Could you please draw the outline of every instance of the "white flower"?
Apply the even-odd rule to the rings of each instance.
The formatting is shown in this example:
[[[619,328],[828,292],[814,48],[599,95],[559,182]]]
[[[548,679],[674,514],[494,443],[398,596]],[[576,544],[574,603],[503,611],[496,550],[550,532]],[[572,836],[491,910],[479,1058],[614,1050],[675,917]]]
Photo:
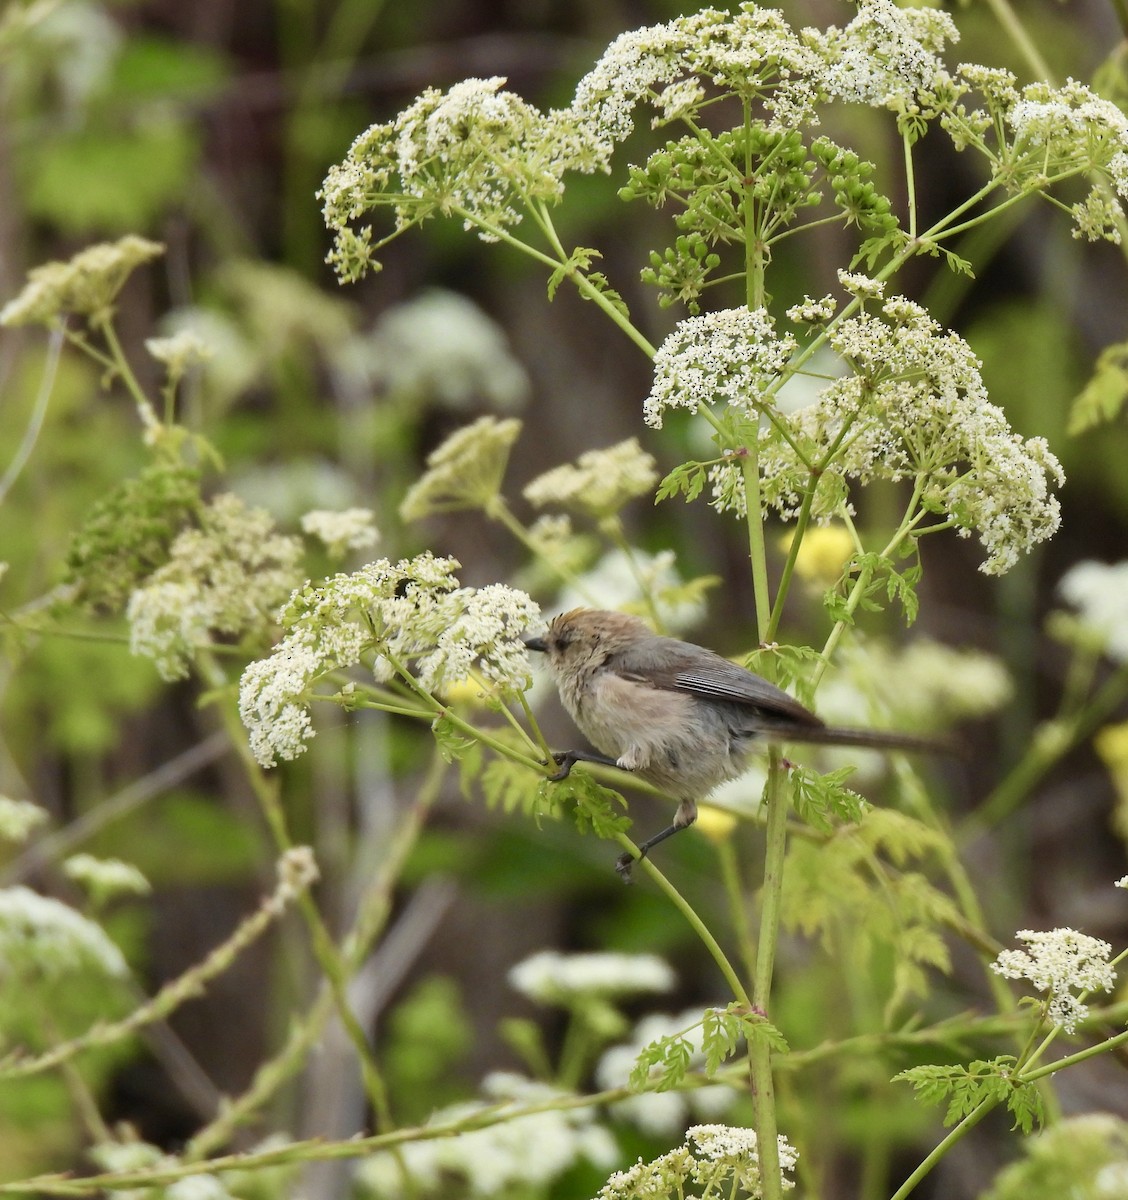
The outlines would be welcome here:
[[[891,0],[861,0],[857,16],[842,30],[832,27],[822,34],[812,31],[811,36],[827,60],[819,78],[829,97],[880,107],[913,101],[920,90],[930,88],[945,69],[939,55],[946,42],[957,42],[960,35],[950,14],[937,9],[901,8]]]
[[[370,340],[376,382],[391,399],[413,405],[430,401],[452,410],[466,410],[482,403],[497,409],[514,409],[525,401],[530,387],[529,376],[511,351],[499,326],[465,296],[434,288],[409,301],[392,308],[380,318]]]
[[[859,273],[852,273],[839,268],[837,275],[840,283],[846,291],[865,300],[874,300],[883,298],[885,287],[884,282],[878,281]]]
[[[524,496],[536,507],[555,504],[585,512],[597,518],[617,513],[629,500],[651,493],[657,481],[656,462],[650,454],[642,450],[636,437],[606,448],[587,451],[581,454],[576,464],[563,464],[535,478],[523,490]]]
[[[169,377],[173,380],[179,380],[192,365],[209,360],[212,356],[212,351],[205,341],[192,329],[183,329],[169,336],[146,339],[145,346],[151,356],[167,366]]]
[[[513,967],[507,976],[512,987],[529,998],[544,1003],[566,1005],[576,998],[587,996],[615,996],[670,991],[675,983],[674,972],[664,960],[648,954],[588,953],[567,954],[546,950],[537,953]]]
[[[777,336],[772,317],[763,309],[736,308],[684,319],[663,343],[654,358],[654,384],[644,404],[644,420],[654,428],[661,428],[665,409],[680,407],[692,410],[724,401],[743,415],[751,416],[770,385],[776,382],[798,344],[790,335]]]
[[[1003,412],[989,402],[976,356],[961,338],[943,330],[920,306],[899,296],[884,303],[880,315],[863,313],[836,326],[830,344],[855,372],[826,386],[816,402],[789,414],[784,427],[774,424],[766,430],[761,443],[762,490],[765,500],[785,517],[795,516],[810,480],[809,463],[821,460],[832,445],[839,447],[820,479],[812,510],[814,516],[828,516],[846,502],[845,480],[916,479],[924,508],[954,525],[964,537],[977,532],[988,554],[980,570],[994,574],[1006,572],[1029,548],[1053,535],[1060,523],[1060,504],[1050,489],[1063,482],[1062,469],[1043,438],[1022,439],[1010,430]],[[743,485],[737,464],[712,468],[716,506],[743,511]]]
[[[540,622],[540,610],[526,594],[499,584],[479,589],[460,587],[454,573],[458,562],[426,553],[395,563],[382,558],[360,569],[296,591],[279,617],[288,634],[268,658],[249,663],[241,679],[239,708],[255,757],[265,766],[300,755],[313,732],[308,709],[317,683],[327,675],[367,662],[376,681],[388,681],[415,660],[415,674],[424,687],[437,690],[468,678],[471,671],[479,671],[500,695],[527,689],[532,671],[522,634]]]
[[[617,1148],[609,1133],[596,1123],[597,1113],[589,1107],[525,1114],[452,1137],[407,1143],[400,1148],[396,1158],[386,1152],[369,1157],[358,1168],[358,1180],[366,1192],[376,1197],[397,1194],[403,1183],[397,1158],[406,1168],[414,1184],[423,1191],[449,1194],[451,1177],[462,1181],[472,1197],[494,1197],[522,1190],[544,1191],[570,1167],[584,1160],[606,1170],[617,1157]],[[512,1074],[495,1072],[482,1083],[487,1102],[469,1102],[436,1112],[429,1121],[434,1126],[465,1119],[486,1108],[505,1103],[515,1108],[547,1101],[567,1094]]]
[[[303,532],[317,537],[325,544],[332,558],[341,558],[349,551],[369,548],[377,544],[379,535],[374,523],[375,517],[370,509],[354,507],[342,511],[328,510],[315,510],[305,513],[300,520]]]
[[[744,1195],[753,1198],[763,1195],[757,1137],[753,1129],[714,1124],[694,1126],[687,1130],[684,1144],[648,1163],[639,1160],[634,1167],[612,1176],[598,1194],[597,1200],[633,1200],[698,1194],[687,1190],[687,1183],[703,1189],[702,1195]],[[794,1187],[794,1182],[783,1173],[794,1170],[799,1154],[783,1135],[778,1135],[778,1153],[781,1176],[779,1181],[783,1191]]]
[[[1030,950],[1003,950],[990,967],[1005,978],[1029,980],[1038,991],[1048,993],[1050,1000],[1048,1014],[1051,1021],[1072,1033],[1089,1010],[1073,992],[1109,991],[1115,983],[1115,971],[1109,962],[1111,947],[1109,943],[1067,928],[1060,928],[1047,932],[1020,930],[1015,936],[1028,944]]]
[[[149,882],[137,867],[116,858],[102,859],[84,853],[68,857],[63,864],[63,870],[66,875],[86,890],[96,903],[100,904],[111,898],[124,895],[146,895],[151,889]]]
[[[233,493],[216,496],[200,516],[200,527],[180,532],[170,548],[169,561],[155,571],[130,597],[126,613],[130,626],[130,646],[132,653],[151,658],[163,678],[173,680],[186,676],[196,651],[209,645],[213,635],[240,636],[265,630],[271,623],[273,614],[300,581],[299,565],[303,547],[298,539],[279,534],[266,510],[250,508]]]
[[[1058,589],[1063,598],[1078,610],[1079,619],[1086,628],[1103,640],[1105,652],[1116,662],[1128,662],[1128,560],[1113,564],[1106,564],[1087,559],[1075,565],[1063,576]]]
[[[789,320],[797,324],[812,324],[824,322],[830,320],[837,308],[837,301],[832,295],[828,295],[819,300],[814,300],[809,296],[805,296],[802,302],[792,306],[785,311]]]
[[[46,822],[48,818],[47,810],[36,804],[0,795],[0,839],[15,843],[23,842],[37,828]]]
[[[480,508],[487,511],[498,497],[512,446],[521,431],[521,422],[513,418],[501,419],[485,416],[458,429],[427,456],[427,470],[406,493],[400,505],[400,513],[404,520],[411,521],[438,513]]]
[[[640,1092],[615,1103],[614,1110],[617,1117],[629,1121],[650,1136],[669,1136],[685,1128],[686,1122],[692,1118],[711,1120],[721,1117],[732,1108],[737,1098],[733,1089],[718,1083],[683,1091],[660,1091]],[[649,1014],[636,1024],[627,1041],[610,1047],[600,1057],[595,1073],[598,1086],[603,1089],[626,1087],[642,1051],[657,1040],[676,1035],[684,1036],[693,1049],[691,1069],[703,1069],[705,1061],[702,1046],[702,1013],[700,1009],[688,1009],[678,1014]]]
[[[0,311],[0,325],[47,324],[70,314],[103,319],[107,317],[118,294],[131,273],[136,267],[157,257],[164,252],[164,246],[133,235],[128,235],[113,243],[103,243],[88,247],[66,262],[51,262],[32,269],[24,289]]]
[[[60,980],[87,970],[112,978],[125,978],[129,973],[124,957],[100,926],[61,902],[38,894],[22,886],[0,889],[0,979],[5,989],[19,987],[21,978]]]

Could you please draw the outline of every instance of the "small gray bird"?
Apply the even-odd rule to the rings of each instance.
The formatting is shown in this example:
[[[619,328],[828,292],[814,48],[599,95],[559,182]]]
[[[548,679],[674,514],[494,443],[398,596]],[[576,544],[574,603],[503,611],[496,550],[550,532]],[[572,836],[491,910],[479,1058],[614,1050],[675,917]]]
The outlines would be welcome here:
[[[563,704],[578,727],[601,754],[570,750],[553,755],[560,769],[552,778],[564,779],[576,761],[604,763],[633,773],[680,801],[672,824],[639,846],[639,856],[697,819],[697,803],[720,784],[744,774],[753,751],[766,740],[933,752],[945,749],[937,741],[898,733],[831,727],[774,684],[711,651],[694,644],[655,634],[640,618],[622,613],[578,608],[553,618],[544,636],[525,638],[528,648],[545,653]],[[616,869],[627,879],[634,859],[627,853],[619,858]]]

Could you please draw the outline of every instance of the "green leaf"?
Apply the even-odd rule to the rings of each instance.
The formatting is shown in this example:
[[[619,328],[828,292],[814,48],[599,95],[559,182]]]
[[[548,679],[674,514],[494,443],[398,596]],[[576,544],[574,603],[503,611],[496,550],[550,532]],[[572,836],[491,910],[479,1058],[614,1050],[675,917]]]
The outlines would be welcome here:
[[[911,1083],[920,1099],[929,1104],[949,1103],[944,1120],[945,1126],[951,1126],[968,1116],[982,1104],[1004,1104],[1015,1118],[1015,1127],[1027,1133],[1044,1122],[1044,1104],[1035,1083],[1017,1081],[1012,1074],[1016,1059],[1012,1056],[1001,1056],[992,1060],[975,1060],[965,1067],[961,1065],[947,1066],[924,1065],[905,1070],[893,1077],[893,1082],[902,1081]]]
[[[844,782],[855,770],[855,766],[849,765],[824,775],[805,767],[797,766],[791,771],[792,799],[797,815],[806,823],[824,833],[830,833],[840,821],[857,823],[867,808],[866,801],[859,794],[844,786]]]
[[[1069,435],[1077,435],[1117,417],[1128,399],[1128,341],[1107,346],[1099,355],[1092,377],[1072,404],[1067,430]]]
[[[683,1033],[656,1040],[645,1047],[639,1055],[629,1078],[629,1086],[635,1091],[666,1091],[677,1087],[686,1076],[694,1053],[693,1045]]]
[[[616,805],[625,810],[626,801],[617,791],[601,786],[588,772],[572,770],[563,780],[555,781],[542,780],[539,790],[547,802],[555,807],[569,803],[573,804],[573,815],[577,829],[582,835],[590,831],[602,839],[611,839],[630,828],[631,822],[624,812],[616,812]]]
[[[464,756],[476,742],[476,739],[469,737],[458,728],[448,713],[442,712],[432,723],[431,728],[440,754],[445,762],[452,763]]]
[[[674,469],[660,483],[655,496],[655,504],[680,494],[684,496],[687,502],[695,500],[700,494],[708,479],[708,468],[711,464],[696,462],[687,462]]]
[[[560,285],[564,280],[576,274],[586,272],[594,260],[602,257],[599,251],[589,248],[577,247],[565,262],[560,264],[550,275],[547,286],[547,292],[549,300],[553,300]]]

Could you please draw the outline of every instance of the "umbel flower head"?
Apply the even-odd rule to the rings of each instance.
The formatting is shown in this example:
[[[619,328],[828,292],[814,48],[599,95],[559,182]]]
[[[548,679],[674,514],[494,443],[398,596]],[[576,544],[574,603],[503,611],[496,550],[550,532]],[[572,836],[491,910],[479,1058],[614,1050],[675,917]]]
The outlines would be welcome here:
[[[600,518],[616,514],[629,500],[651,493],[658,479],[654,457],[640,448],[637,438],[630,438],[613,446],[583,453],[575,464],[564,464],[545,473],[531,481],[523,490],[524,497],[536,507],[556,505]]]
[[[400,514],[407,522],[438,513],[474,509],[488,510],[499,495],[511,448],[522,428],[521,422],[515,418],[501,419],[485,416],[459,429],[427,456],[427,470],[406,493],[400,507]]]
[[[108,318],[117,295],[134,269],[164,253],[163,245],[131,234],[115,242],[98,244],[81,251],[68,261],[47,263],[33,269],[23,290],[0,311],[0,325],[51,324],[68,315],[83,316],[97,320]]]
[[[1003,950],[991,966],[994,971],[1006,978],[1029,980],[1038,992],[1049,993],[1049,1019],[1070,1034],[1089,1011],[1075,993],[1110,990],[1115,982],[1115,972],[1109,961],[1112,949],[1109,943],[1068,928],[1059,928],[1048,932],[1021,930],[1015,936],[1027,944],[1028,950]]]
[[[454,573],[460,564],[449,558],[436,558],[428,552],[394,564],[382,558],[356,571],[296,590],[279,617],[288,634],[268,658],[249,663],[241,680],[239,708],[255,756],[265,767],[300,755],[314,733],[309,710],[315,685],[327,675],[365,663],[378,683],[404,677],[411,666],[412,679],[431,693],[465,680],[475,671],[501,696],[525,690],[531,683],[530,662],[521,635],[540,621],[540,609],[526,594],[497,583],[481,588],[461,587]]]
[[[273,613],[300,581],[299,565],[302,552],[300,540],[279,533],[266,510],[251,508],[233,494],[218,494],[200,514],[199,527],[186,529],[172,542],[168,561],[157,569],[132,593],[127,608],[132,652],[152,659],[162,677],[170,681],[186,676],[195,652],[209,644],[215,635],[246,638],[271,627]]]
[[[822,100],[843,100],[879,106],[905,106],[943,79],[940,50],[957,35],[949,15],[930,8],[903,10],[892,0],[860,0],[856,17],[842,28],[795,31],[776,9],[745,1],[732,13],[710,8],[620,35],[583,79],[568,107],[542,112],[505,87],[501,77],[467,79],[446,90],[429,88],[391,122],[374,125],[356,139],[344,161],[330,170],[321,190],[326,224],[335,232],[335,246],[329,257],[342,279],[355,280],[376,266],[379,247],[407,228],[436,215],[455,216],[488,240],[496,240],[538,206],[559,200],[568,172],[608,171],[613,150],[633,132],[637,108],[649,109],[654,125],[694,116],[720,92],[733,94],[766,112],[771,126],[781,132],[817,122],[815,107]],[[379,242],[371,226],[357,224],[377,206],[392,209],[394,231]]]
[[[976,356],[959,336],[940,327],[922,307],[900,296],[884,302],[879,315],[865,312],[840,323],[830,335],[830,344],[852,372],[826,386],[815,402],[788,415],[774,411],[760,443],[763,498],[785,518],[797,515],[815,463],[821,466],[812,508],[814,516],[829,516],[847,502],[847,483],[881,479],[913,482],[920,507],[963,536],[978,535],[988,553],[982,571],[999,575],[1014,565],[1022,553],[1054,534],[1060,523],[1060,505],[1051,488],[1064,482],[1061,466],[1043,438],[1023,439],[1011,430],[1001,409],[989,402]],[[759,388],[759,407],[767,401],[761,368],[746,365],[765,352],[731,347],[727,330],[717,342],[715,356],[702,347],[698,355],[710,364],[709,381],[725,377],[727,360],[730,372],[750,372],[747,388]],[[743,483],[738,465],[726,463],[712,469],[716,507],[744,512]],[[672,392],[679,375],[663,384]]]
[[[648,1163],[640,1159],[635,1166],[611,1176],[597,1196],[597,1200],[654,1200],[661,1197],[685,1198],[716,1195],[741,1195],[756,1198],[763,1194],[757,1138],[752,1129],[716,1124],[696,1125],[687,1130],[685,1144]],[[785,1173],[794,1169],[799,1155],[783,1135],[779,1135],[780,1185],[786,1190],[795,1186]]]

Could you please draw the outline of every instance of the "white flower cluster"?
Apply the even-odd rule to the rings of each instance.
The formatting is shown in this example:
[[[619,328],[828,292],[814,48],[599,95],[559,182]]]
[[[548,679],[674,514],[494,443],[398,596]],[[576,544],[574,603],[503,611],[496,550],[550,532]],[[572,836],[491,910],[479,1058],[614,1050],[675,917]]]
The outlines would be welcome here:
[[[288,634],[268,658],[249,663],[241,680],[239,708],[255,756],[265,767],[298,756],[313,733],[309,711],[312,688],[324,675],[370,660],[374,679],[388,682],[415,660],[414,675],[422,686],[433,693],[467,678],[472,669],[478,671],[502,693],[524,690],[530,683],[530,663],[521,635],[540,620],[540,609],[526,594],[497,583],[479,589],[460,587],[454,572],[460,564],[449,558],[436,558],[428,552],[393,564],[386,558],[295,592],[279,617]]]
[[[394,402],[410,404],[434,403],[451,410],[467,410],[483,405],[500,410],[517,408],[526,400],[530,387],[529,375],[513,354],[500,327],[468,298],[436,287],[383,313],[367,344],[374,358],[372,373],[382,393]]]
[[[102,977],[125,978],[129,972],[123,954],[100,926],[67,905],[21,886],[0,889],[0,977],[6,990],[18,991],[21,979],[58,981],[82,972],[91,972]]]
[[[1086,1017],[1088,1008],[1073,992],[1110,991],[1115,983],[1115,972],[1110,963],[1111,947],[1109,943],[1068,928],[1060,928],[1047,932],[1020,930],[1015,936],[1028,944],[1029,950],[1003,950],[991,967],[1004,978],[1029,980],[1038,991],[1050,994],[1049,1019],[1072,1034],[1078,1022]]]
[[[566,1006],[575,1000],[594,996],[605,997],[670,991],[676,982],[673,971],[665,961],[654,955],[644,954],[596,953],[562,954],[556,951],[546,950],[535,954],[513,967],[508,974],[508,981],[513,988],[530,999],[543,1003]]]
[[[909,729],[939,729],[963,719],[983,716],[999,709],[1011,696],[1014,688],[1004,664],[995,657],[974,649],[952,647],[923,637],[900,648],[881,642],[855,638],[840,657],[840,669],[824,682],[819,692],[819,713],[831,723],[857,723],[861,712],[879,724],[895,717],[898,727]],[[911,690],[902,685],[906,679],[914,681]]]
[[[648,1163],[641,1159],[630,1169],[612,1175],[598,1194],[597,1200],[661,1200],[664,1196],[688,1200],[695,1196],[744,1195],[754,1199],[763,1195],[757,1137],[753,1129],[712,1124],[695,1126],[687,1130],[684,1144]],[[793,1188],[795,1182],[783,1173],[793,1171],[798,1161],[798,1152],[783,1135],[778,1135],[778,1154],[781,1174],[780,1185],[784,1191]]]
[[[166,366],[171,380],[178,381],[193,365],[210,360],[214,352],[195,330],[183,329],[166,337],[146,338],[145,347],[152,357]]]
[[[944,66],[939,56],[946,43],[959,41],[959,33],[950,14],[935,8],[901,8],[891,0],[861,0],[857,16],[842,30],[831,27],[823,34],[813,34],[824,64],[818,78],[828,98],[882,107],[912,102],[921,89],[931,89],[944,74]]]
[[[389,193],[400,229],[435,213],[461,215],[469,228],[476,222],[485,240],[496,238],[495,230],[518,223],[523,218],[518,206],[533,201],[553,201],[562,193],[561,177],[567,169],[592,169],[574,122],[561,113],[544,114],[504,87],[504,78],[466,79],[446,91],[430,87],[391,123],[373,125],[356,140],[343,163],[332,168],[321,189],[326,223],[341,230],[358,217],[385,191]],[[346,267],[342,252],[363,252],[371,235],[362,229],[359,244],[346,238],[330,259]]]
[[[786,314],[789,320],[797,324],[814,324],[829,321],[833,316],[837,308],[837,301],[832,295],[828,295],[816,301],[809,296],[804,296],[803,301],[788,308]]]
[[[356,1176],[364,1194],[379,1197],[402,1194],[401,1164],[406,1169],[415,1188],[424,1193],[451,1194],[451,1178],[463,1182],[458,1193],[478,1197],[547,1191],[552,1183],[573,1166],[585,1161],[606,1171],[615,1161],[619,1152],[609,1132],[598,1124],[595,1108],[585,1107],[529,1113],[451,1137],[409,1142],[399,1147],[395,1156],[384,1151],[363,1161]],[[497,1072],[483,1080],[484,1102],[470,1102],[440,1110],[431,1117],[430,1125],[443,1125],[472,1117],[477,1113],[505,1104],[513,1108],[547,1102],[565,1093],[512,1074]]]
[[[740,308],[721,310],[683,320],[662,344],[654,358],[654,384],[644,404],[644,418],[647,424],[661,429],[665,410],[678,407],[694,410],[723,401],[743,415],[752,417],[769,384],[776,383],[798,344],[790,335],[777,335],[772,317],[763,309]]]
[[[375,528],[373,511],[365,508],[355,507],[343,510],[313,510],[301,516],[301,527],[304,532],[316,537],[324,543],[331,557],[340,559],[351,550],[367,549],[377,544],[380,532]]]
[[[63,870],[66,876],[81,886],[97,905],[120,896],[147,894],[152,888],[143,873],[134,865],[115,858],[101,859],[85,853],[68,857],[63,864]]]
[[[513,418],[501,419],[485,415],[476,421],[457,430],[428,456],[426,471],[405,494],[400,506],[400,514],[407,522],[438,513],[480,508],[486,510],[497,498],[508,462],[510,450],[521,431],[521,422]]]
[[[234,638],[265,630],[272,622],[274,613],[300,581],[301,542],[276,531],[272,517],[264,510],[250,508],[233,493],[217,495],[200,514],[200,527],[185,530],[173,541],[168,562],[151,574],[143,585],[132,593],[127,608],[132,653],[151,658],[163,678],[173,680],[186,676],[194,653],[210,643],[213,633]]]
[[[108,315],[119,292],[135,268],[161,255],[165,251],[162,245],[131,234],[113,243],[102,243],[87,248],[66,262],[49,262],[33,269],[23,290],[0,310],[0,325],[49,324],[70,314],[101,319]]]
[[[524,497],[536,507],[554,504],[580,511],[599,519],[616,513],[629,501],[652,492],[658,479],[655,459],[640,447],[638,439],[633,437],[613,446],[581,454],[576,464],[564,464],[545,473],[531,481],[523,490]]]
[[[683,1130],[690,1119],[715,1120],[729,1112],[738,1099],[734,1089],[718,1084],[708,1084],[694,1089],[639,1092],[616,1103],[613,1110],[616,1117],[630,1122],[650,1137],[669,1136]],[[654,1013],[641,1018],[633,1028],[627,1041],[609,1047],[600,1058],[595,1071],[598,1087],[605,1089],[621,1088],[626,1085],[640,1055],[646,1047],[664,1038],[681,1034],[693,1048],[691,1069],[703,1070],[705,1061],[702,1045],[702,1012],[698,1007],[674,1015]]]
[[[27,801],[17,800],[0,794],[0,840],[18,843],[25,841],[32,832],[47,821],[49,813],[41,806]]]
[[[843,480],[911,479],[919,486],[922,506],[950,521],[963,537],[977,532],[988,554],[980,569],[990,574],[1005,573],[1032,546],[1054,534],[1060,523],[1060,506],[1050,487],[1064,482],[1060,465],[1043,438],[1022,439],[1011,430],[1001,409],[989,403],[976,356],[959,336],[943,330],[920,306],[899,296],[885,302],[879,315],[864,313],[841,323],[830,336],[831,345],[854,373],[826,386],[817,401],[788,416],[782,429],[774,424],[765,434],[761,456],[765,499],[786,517],[794,515],[809,480],[809,464],[822,461],[831,447],[836,447],[816,495],[814,515],[829,515],[844,499]],[[717,507],[742,509],[743,493],[736,464],[713,469]]]
[[[1105,653],[1116,662],[1128,663],[1128,560],[1113,565],[1088,560],[1075,564],[1064,576],[1059,585],[1059,592],[1066,601],[1078,610],[1079,619],[1084,627],[1102,642]]]
[[[468,79],[445,91],[429,88],[392,122],[373,126],[355,141],[345,160],[330,171],[321,191],[326,222],[337,234],[331,260],[343,278],[356,279],[374,262],[373,228],[352,228],[372,207],[392,206],[398,232],[434,214],[459,215],[488,241],[521,220],[526,206],[559,198],[567,171],[607,171],[614,148],[633,132],[637,107],[650,106],[654,125],[692,116],[719,90],[745,99],[768,112],[771,127],[782,132],[817,122],[816,105],[822,100],[845,100],[880,106],[910,103],[919,91],[933,86],[942,69],[938,54],[957,35],[950,17],[936,9],[902,9],[892,0],[860,0],[856,17],[843,28],[795,31],[777,10],[746,1],[731,14],[712,7],[619,35],[578,85],[570,106],[543,113],[504,87],[504,78]]]

